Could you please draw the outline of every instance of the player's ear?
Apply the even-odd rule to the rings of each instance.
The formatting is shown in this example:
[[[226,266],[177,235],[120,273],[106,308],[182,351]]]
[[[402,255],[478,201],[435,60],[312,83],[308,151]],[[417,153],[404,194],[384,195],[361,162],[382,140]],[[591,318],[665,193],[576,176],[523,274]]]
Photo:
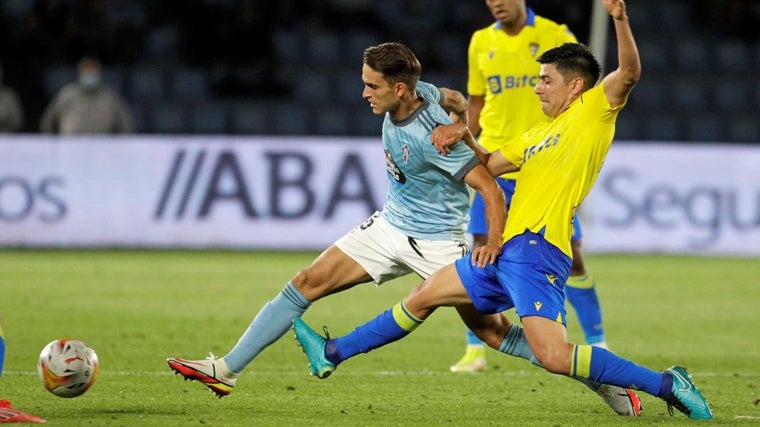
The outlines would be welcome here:
[[[583,78],[581,77],[577,77],[572,81],[571,91],[574,95],[578,96],[582,94],[585,86],[585,82]]]
[[[406,93],[407,89],[407,85],[402,82],[398,82],[394,84],[395,90],[396,93],[399,98],[403,96]]]

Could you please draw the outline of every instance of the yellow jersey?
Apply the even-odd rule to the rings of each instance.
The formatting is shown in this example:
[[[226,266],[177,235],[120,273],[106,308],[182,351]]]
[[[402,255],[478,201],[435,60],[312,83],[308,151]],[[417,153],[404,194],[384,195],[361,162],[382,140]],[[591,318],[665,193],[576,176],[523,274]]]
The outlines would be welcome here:
[[[543,114],[537,98],[533,90],[539,80],[540,65],[535,59],[544,52],[568,42],[577,43],[576,38],[566,25],[561,25],[535,14],[533,10],[529,9],[526,25],[517,36],[510,36],[503,30],[500,21],[473,33],[468,50],[468,75],[467,90],[470,95],[484,96],[485,102],[479,118],[480,132],[477,142],[489,152],[495,151],[539,122],[550,120]],[[503,177],[514,179],[514,174],[508,174]]]
[[[570,104],[569,108],[553,121],[540,123],[499,150],[506,159],[521,168],[509,212],[509,216],[503,236],[504,243],[527,230],[543,235],[547,241],[572,258],[570,241],[573,230],[573,217],[577,208],[591,189],[599,173],[614,136],[616,118],[623,105],[611,107],[600,84],[584,93]]]

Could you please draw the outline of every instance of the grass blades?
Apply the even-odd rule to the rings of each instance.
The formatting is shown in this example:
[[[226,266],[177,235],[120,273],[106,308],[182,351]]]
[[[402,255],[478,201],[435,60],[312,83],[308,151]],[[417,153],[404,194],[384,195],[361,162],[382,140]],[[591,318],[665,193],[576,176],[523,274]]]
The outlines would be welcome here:
[[[163,360],[167,357],[204,358],[209,351],[222,356],[230,349],[258,311],[299,269],[309,264],[317,254],[312,252],[5,250],[0,251],[0,305],[7,350],[4,373],[0,380],[0,398],[10,399],[17,408],[46,418],[51,426],[187,426],[191,425],[338,426],[533,426],[688,425],[695,423],[679,413],[669,417],[664,402],[643,394],[644,413],[640,419],[619,418],[593,394],[572,380],[549,374],[522,361],[488,350],[488,370],[481,374],[452,374],[447,371],[464,350],[464,328],[452,309],[441,309],[411,336],[399,342],[345,362],[328,380],[309,377],[305,358],[289,333],[261,354],[241,376],[233,393],[219,401],[203,386],[173,375]],[[754,426],[760,423],[760,352],[760,259],[627,255],[588,255],[586,262],[598,285],[609,345],[617,353],[658,371],[677,363],[687,367],[712,406],[716,425]],[[44,390],[37,377],[36,362],[43,345],[63,335],[84,340],[97,351],[101,365],[99,381],[82,397],[62,400]],[[333,336],[342,335],[399,301],[419,280],[412,276],[376,287],[370,283],[316,302],[304,317],[313,326],[328,325]],[[570,308],[568,334],[575,342],[583,339]]]

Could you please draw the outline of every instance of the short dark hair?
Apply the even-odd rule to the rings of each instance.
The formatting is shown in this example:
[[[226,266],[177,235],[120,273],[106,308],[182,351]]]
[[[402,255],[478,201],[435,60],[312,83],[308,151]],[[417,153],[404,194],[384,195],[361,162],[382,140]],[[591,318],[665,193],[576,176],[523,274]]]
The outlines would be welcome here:
[[[601,74],[601,68],[598,62],[589,48],[583,44],[579,43],[566,43],[558,47],[548,50],[538,57],[537,61],[542,64],[552,64],[556,65],[557,70],[566,80],[569,78],[580,77],[584,79],[584,91],[593,87],[599,79]]]
[[[382,74],[389,83],[403,82],[412,89],[415,88],[421,74],[421,64],[410,48],[401,43],[393,42],[389,42],[370,47],[364,50],[363,63]]]

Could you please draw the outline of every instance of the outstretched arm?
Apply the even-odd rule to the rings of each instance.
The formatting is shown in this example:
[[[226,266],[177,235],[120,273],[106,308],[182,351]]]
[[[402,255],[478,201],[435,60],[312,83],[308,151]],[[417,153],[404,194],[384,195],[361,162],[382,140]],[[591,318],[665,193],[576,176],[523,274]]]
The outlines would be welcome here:
[[[493,264],[496,260],[501,252],[502,244],[502,235],[505,227],[506,215],[506,206],[504,193],[487,169],[482,165],[478,165],[463,177],[466,183],[480,193],[483,198],[485,205],[485,211],[488,233],[488,239],[486,245],[476,248],[473,253],[472,260],[473,264],[482,268],[489,264]]]
[[[624,0],[604,0],[604,7],[613,19],[617,41],[618,55],[618,68],[607,75],[603,80],[603,85],[606,96],[612,107],[623,104],[641,75],[641,64],[636,44],[629,23]]]
[[[431,141],[439,153],[446,155],[450,152],[450,146],[463,140],[477,155],[482,164],[484,164],[493,176],[499,176],[505,173],[513,172],[519,170],[519,167],[509,162],[498,150],[490,154],[476,142],[468,127],[456,124],[438,126],[434,130],[431,137]]]

